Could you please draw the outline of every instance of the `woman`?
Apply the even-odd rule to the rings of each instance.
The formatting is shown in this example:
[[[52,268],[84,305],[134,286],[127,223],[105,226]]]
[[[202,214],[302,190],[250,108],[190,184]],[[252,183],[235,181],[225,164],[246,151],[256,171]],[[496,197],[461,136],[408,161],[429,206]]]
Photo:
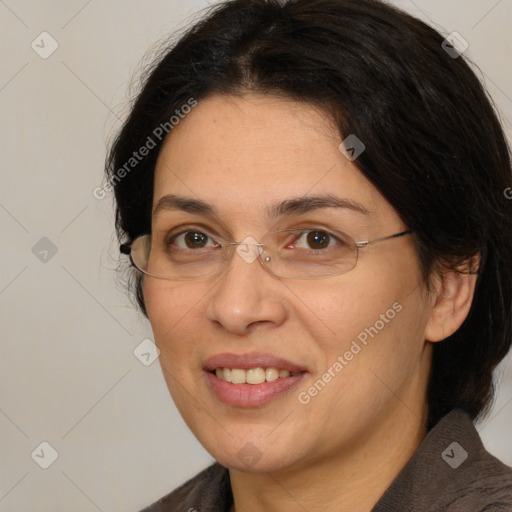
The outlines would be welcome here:
[[[512,204],[504,193],[511,185],[510,154],[500,124],[483,89],[463,58],[460,37],[447,39],[416,19],[377,0],[233,0],[216,5],[170,49],[152,69],[111,152],[106,170],[117,199],[117,227],[122,249],[135,266],[132,283],[139,305],[151,323],[168,389],[187,425],[217,462],[146,511],[435,511],[512,510],[512,470],[485,451],[472,422],[487,411],[492,398],[492,372],[511,347],[512,267]]]

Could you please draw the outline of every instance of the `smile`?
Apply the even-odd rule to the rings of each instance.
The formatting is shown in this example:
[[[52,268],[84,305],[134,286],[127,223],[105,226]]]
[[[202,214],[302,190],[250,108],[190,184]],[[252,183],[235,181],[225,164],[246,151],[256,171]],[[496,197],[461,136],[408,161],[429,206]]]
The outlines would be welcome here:
[[[265,382],[272,382],[278,379],[289,378],[287,377],[298,375],[298,373],[291,373],[290,371],[273,367],[265,368],[261,367],[257,367],[246,370],[235,368],[218,368],[214,371],[216,376],[223,381],[235,384],[249,384],[254,385],[261,384]]]
[[[222,353],[209,358],[204,364],[203,369],[205,370],[210,390],[218,400],[229,405],[241,407],[253,407],[262,405],[284,395],[297,387],[299,383],[308,373],[307,369],[303,366],[280,357],[269,354],[257,353],[235,354],[231,353]]]

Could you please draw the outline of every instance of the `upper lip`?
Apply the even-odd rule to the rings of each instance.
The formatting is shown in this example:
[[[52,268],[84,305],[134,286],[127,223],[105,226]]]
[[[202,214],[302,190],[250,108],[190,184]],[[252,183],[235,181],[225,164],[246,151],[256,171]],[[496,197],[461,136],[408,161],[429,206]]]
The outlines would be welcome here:
[[[287,370],[294,373],[307,371],[305,367],[286,359],[269,354],[261,353],[248,353],[244,354],[224,353],[219,353],[207,359],[204,364],[204,369],[208,371],[212,371],[218,368],[244,369],[246,370],[259,367],[266,368],[273,367],[282,370]]]

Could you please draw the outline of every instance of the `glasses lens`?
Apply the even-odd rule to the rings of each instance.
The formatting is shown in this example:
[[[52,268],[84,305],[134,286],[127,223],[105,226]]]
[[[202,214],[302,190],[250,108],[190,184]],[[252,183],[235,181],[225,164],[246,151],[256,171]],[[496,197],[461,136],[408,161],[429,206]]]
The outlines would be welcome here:
[[[138,269],[143,272],[147,272],[147,266],[151,244],[151,240],[150,236],[143,236],[136,239],[131,245],[130,258],[134,266]]]
[[[308,279],[333,276],[347,272],[355,267],[358,253],[357,246],[351,237],[339,231],[328,231],[320,229],[289,229],[270,233],[264,237],[261,242],[265,249],[260,255],[260,259],[272,274],[286,278]],[[172,241],[150,235],[146,235],[136,239],[131,246],[131,257],[133,265],[147,275],[164,279],[188,280],[204,278],[218,273],[229,264],[229,254],[233,244],[212,244],[208,238],[203,238],[203,233],[188,231]],[[255,259],[249,260],[244,258],[249,264]]]
[[[196,248],[182,248],[170,243],[165,237],[160,238],[150,235],[146,235],[138,238],[132,243],[131,256],[133,265],[147,275],[163,279],[185,280],[203,278],[216,273],[222,265],[222,251],[217,247],[202,247],[197,243],[198,237],[192,232],[188,232],[187,237],[193,247],[195,242]]]
[[[269,255],[262,259],[273,274],[282,277],[303,279],[325,277],[337,275],[347,272],[355,267],[358,253],[357,246],[351,237],[339,231],[329,231],[321,229],[290,229],[271,233],[263,239]]]

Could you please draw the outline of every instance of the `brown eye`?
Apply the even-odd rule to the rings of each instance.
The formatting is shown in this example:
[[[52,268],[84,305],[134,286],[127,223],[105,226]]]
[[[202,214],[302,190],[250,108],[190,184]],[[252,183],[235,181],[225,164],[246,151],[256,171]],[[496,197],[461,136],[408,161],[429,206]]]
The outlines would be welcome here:
[[[329,248],[336,244],[336,237],[328,232],[323,230],[310,230],[301,232],[296,239],[295,243],[298,248],[308,250],[320,250]]]
[[[310,231],[306,233],[306,238],[308,246],[314,249],[322,249],[328,247],[330,243],[331,235],[323,231]]]
[[[190,231],[185,234],[184,240],[187,247],[191,248],[204,247],[207,241],[208,237],[204,233],[198,232]]]
[[[212,241],[208,235],[202,232],[193,230],[189,230],[178,234],[173,236],[169,240],[169,245],[175,245],[179,248],[184,249],[201,249],[208,246],[208,244],[212,245]]]

